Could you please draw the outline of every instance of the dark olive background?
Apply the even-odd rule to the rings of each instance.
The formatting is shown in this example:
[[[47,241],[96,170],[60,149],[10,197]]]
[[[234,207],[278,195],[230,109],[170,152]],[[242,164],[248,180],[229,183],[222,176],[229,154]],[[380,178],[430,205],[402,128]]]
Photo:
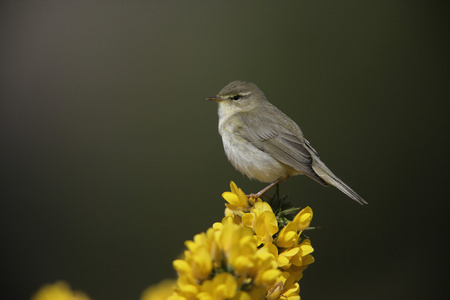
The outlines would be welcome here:
[[[224,202],[221,196],[233,179],[246,193],[255,192],[264,186],[241,175],[227,162],[217,130],[217,104],[205,100],[231,81],[239,79],[258,83],[271,102],[294,119],[329,167],[370,203],[361,207],[334,188],[325,188],[303,176],[292,177],[280,187],[296,204],[314,208],[313,224],[324,228],[311,233],[316,261],[304,274],[301,284],[302,299],[442,299],[447,296],[448,246],[449,125],[449,35],[448,4],[443,1],[276,1],[54,1],[4,1],[0,4],[1,244],[1,299],[28,299],[41,285],[62,279],[98,300],[138,299],[144,288],[161,280],[175,275],[170,262],[183,251],[183,242],[223,218]]]

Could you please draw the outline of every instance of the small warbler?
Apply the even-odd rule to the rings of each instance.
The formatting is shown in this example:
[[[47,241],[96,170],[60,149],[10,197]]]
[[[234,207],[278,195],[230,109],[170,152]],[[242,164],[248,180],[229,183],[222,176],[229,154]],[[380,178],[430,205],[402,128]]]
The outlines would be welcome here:
[[[253,83],[242,81],[233,81],[224,87],[217,96],[206,99],[218,102],[219,132],[222,137],[225,152],[232,165],[238,170],[250,178],[254,178],[262,182],[272,182],[268,186],[256,194],[250,196],[259,197],[271,188],[293,175],[304,174],[321,184],[325,186],[332,185],[351,198],[361,204],[368,204],[365,200],[329,170],[319,158],[318,154],[304,137],[298,125],[292,120],[268,101],[263,92]]]

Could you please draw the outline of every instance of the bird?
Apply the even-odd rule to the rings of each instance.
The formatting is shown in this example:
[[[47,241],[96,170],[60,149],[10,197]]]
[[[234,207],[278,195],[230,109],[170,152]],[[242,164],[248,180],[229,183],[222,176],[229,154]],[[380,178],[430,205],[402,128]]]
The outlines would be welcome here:
[[[238,80],[228,84],[215,96],[207,99],[218,103],[218,114],[219,118],[218,129],[221,136],[225,153],[228,159],[236,169],[251,179],[270,184],[259,192],[250,196],[258,198],[272,188],[293,175],[305,175],[324,186],[333,186],[355,201],[362,205],[368,203],[339,178],[321,161],[317,152],[305,138],[299,126],[289,117],[269,102],[262,90],[254,83]]]

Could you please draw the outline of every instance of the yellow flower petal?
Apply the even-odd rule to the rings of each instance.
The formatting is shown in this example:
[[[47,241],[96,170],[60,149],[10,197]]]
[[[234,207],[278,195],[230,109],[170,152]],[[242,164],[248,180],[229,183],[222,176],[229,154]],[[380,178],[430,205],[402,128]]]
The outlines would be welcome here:
[[[53,284],[44,285],[32,298],[32,300],[89,300],[88,296],[81,292],[73,291],[71,290],[69,285],[63,281],[59,281]]]
[[[228,273],[221,273],[217,275],[211,280],[206,280],[202,285],[202,291],[209,293],[213,298],[211,299],[226,299],[234,297],[237,291],[237,285],[236,281],[232,275]]]
[[[302,210],[294,217],[293,222],[294,222],[298,225],[297,230],[301,231],[305,229],[309,226],[312,219],[313,215],[312,209],[310,207],[306,207]]]
[[[252,300],[251,296],[247,293],[242,291],[240,291],[235,295],[236,296],[231,299],[233,300]]]
[[[303,241],[300,245],[301,254],[302,256],[306,256],[308,254],[312,253],[314,250],[312,246],[311,245],[310,240],[306,239],[308,240]]]
[[[192,295],[198,294],[199,290],[198,286],[191,284],[184,284],[182,285],[178,284],[178,286],[181,292],[185,294]]]
[[[171,295],[166,299],[169,300],[187,300],[187,298],[182,296],[177,293],[175,293]]]
[[[303,257],[303,265],[307,265],[311,264],[315,261],[313,256],[309,254],[310,255],[305,255],[307,256]]]
[[[276,243],[277,246],[283,248],[288,248],[292,247],[297,244],[299,236],[298,237],[297,230],[297,224],[293,222],[289,222],[279,233]]]
[[[236,206],[240,206],[241,204],[239,198],[235,193],[229,192],[224,192],[223,194],[222,192],[222,197],[229,203]]]
[[[230,188],[231,192],[237,194],[237,193],[239,189],[236,184],[232,181],[230,183]]]
[[[184,274],[184,273],[188,273],[192,270],[191,269],[189,265],[185,260],[178,259],[173,261],[173,266],[175,270],[179,273]]]
[[[269,244],[265,244],[263,247],[258,250],[258,253],[263,252],[269,253],[270,254],[275,258],[279,257],[278,256],[278,248],[272,243],[267,243]]]
[[[295,248],[291,248],[282,252],[282,253],[279,254],[282,255],[283,255],[287,257],[291,257],[299,253],[300,252],[300,248],[298,247],[293,247]]]
[[[244,226],[251,228],[253,228],[253,222],[255,218],[255,215],[251,213],[244,213],[242,217],[242,222]]]
[[[279,255],[278,260],[279,267],[283,267],[288,265],[290,262],[290,260],[285,256],[280,256]]]
[[[272,269],[265,271],[262,276],[261,281],[268,285],[270,285],[280,276],[281,272],[280,270],[276,269]]]

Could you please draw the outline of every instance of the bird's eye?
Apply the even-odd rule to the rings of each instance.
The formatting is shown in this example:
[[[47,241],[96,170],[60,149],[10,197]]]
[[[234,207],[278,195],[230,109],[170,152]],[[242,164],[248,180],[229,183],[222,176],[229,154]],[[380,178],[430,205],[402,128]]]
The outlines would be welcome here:
[[[240,95],[236,95],[232,97],[233,100],[237,100],[241,98],[241,96]]]

